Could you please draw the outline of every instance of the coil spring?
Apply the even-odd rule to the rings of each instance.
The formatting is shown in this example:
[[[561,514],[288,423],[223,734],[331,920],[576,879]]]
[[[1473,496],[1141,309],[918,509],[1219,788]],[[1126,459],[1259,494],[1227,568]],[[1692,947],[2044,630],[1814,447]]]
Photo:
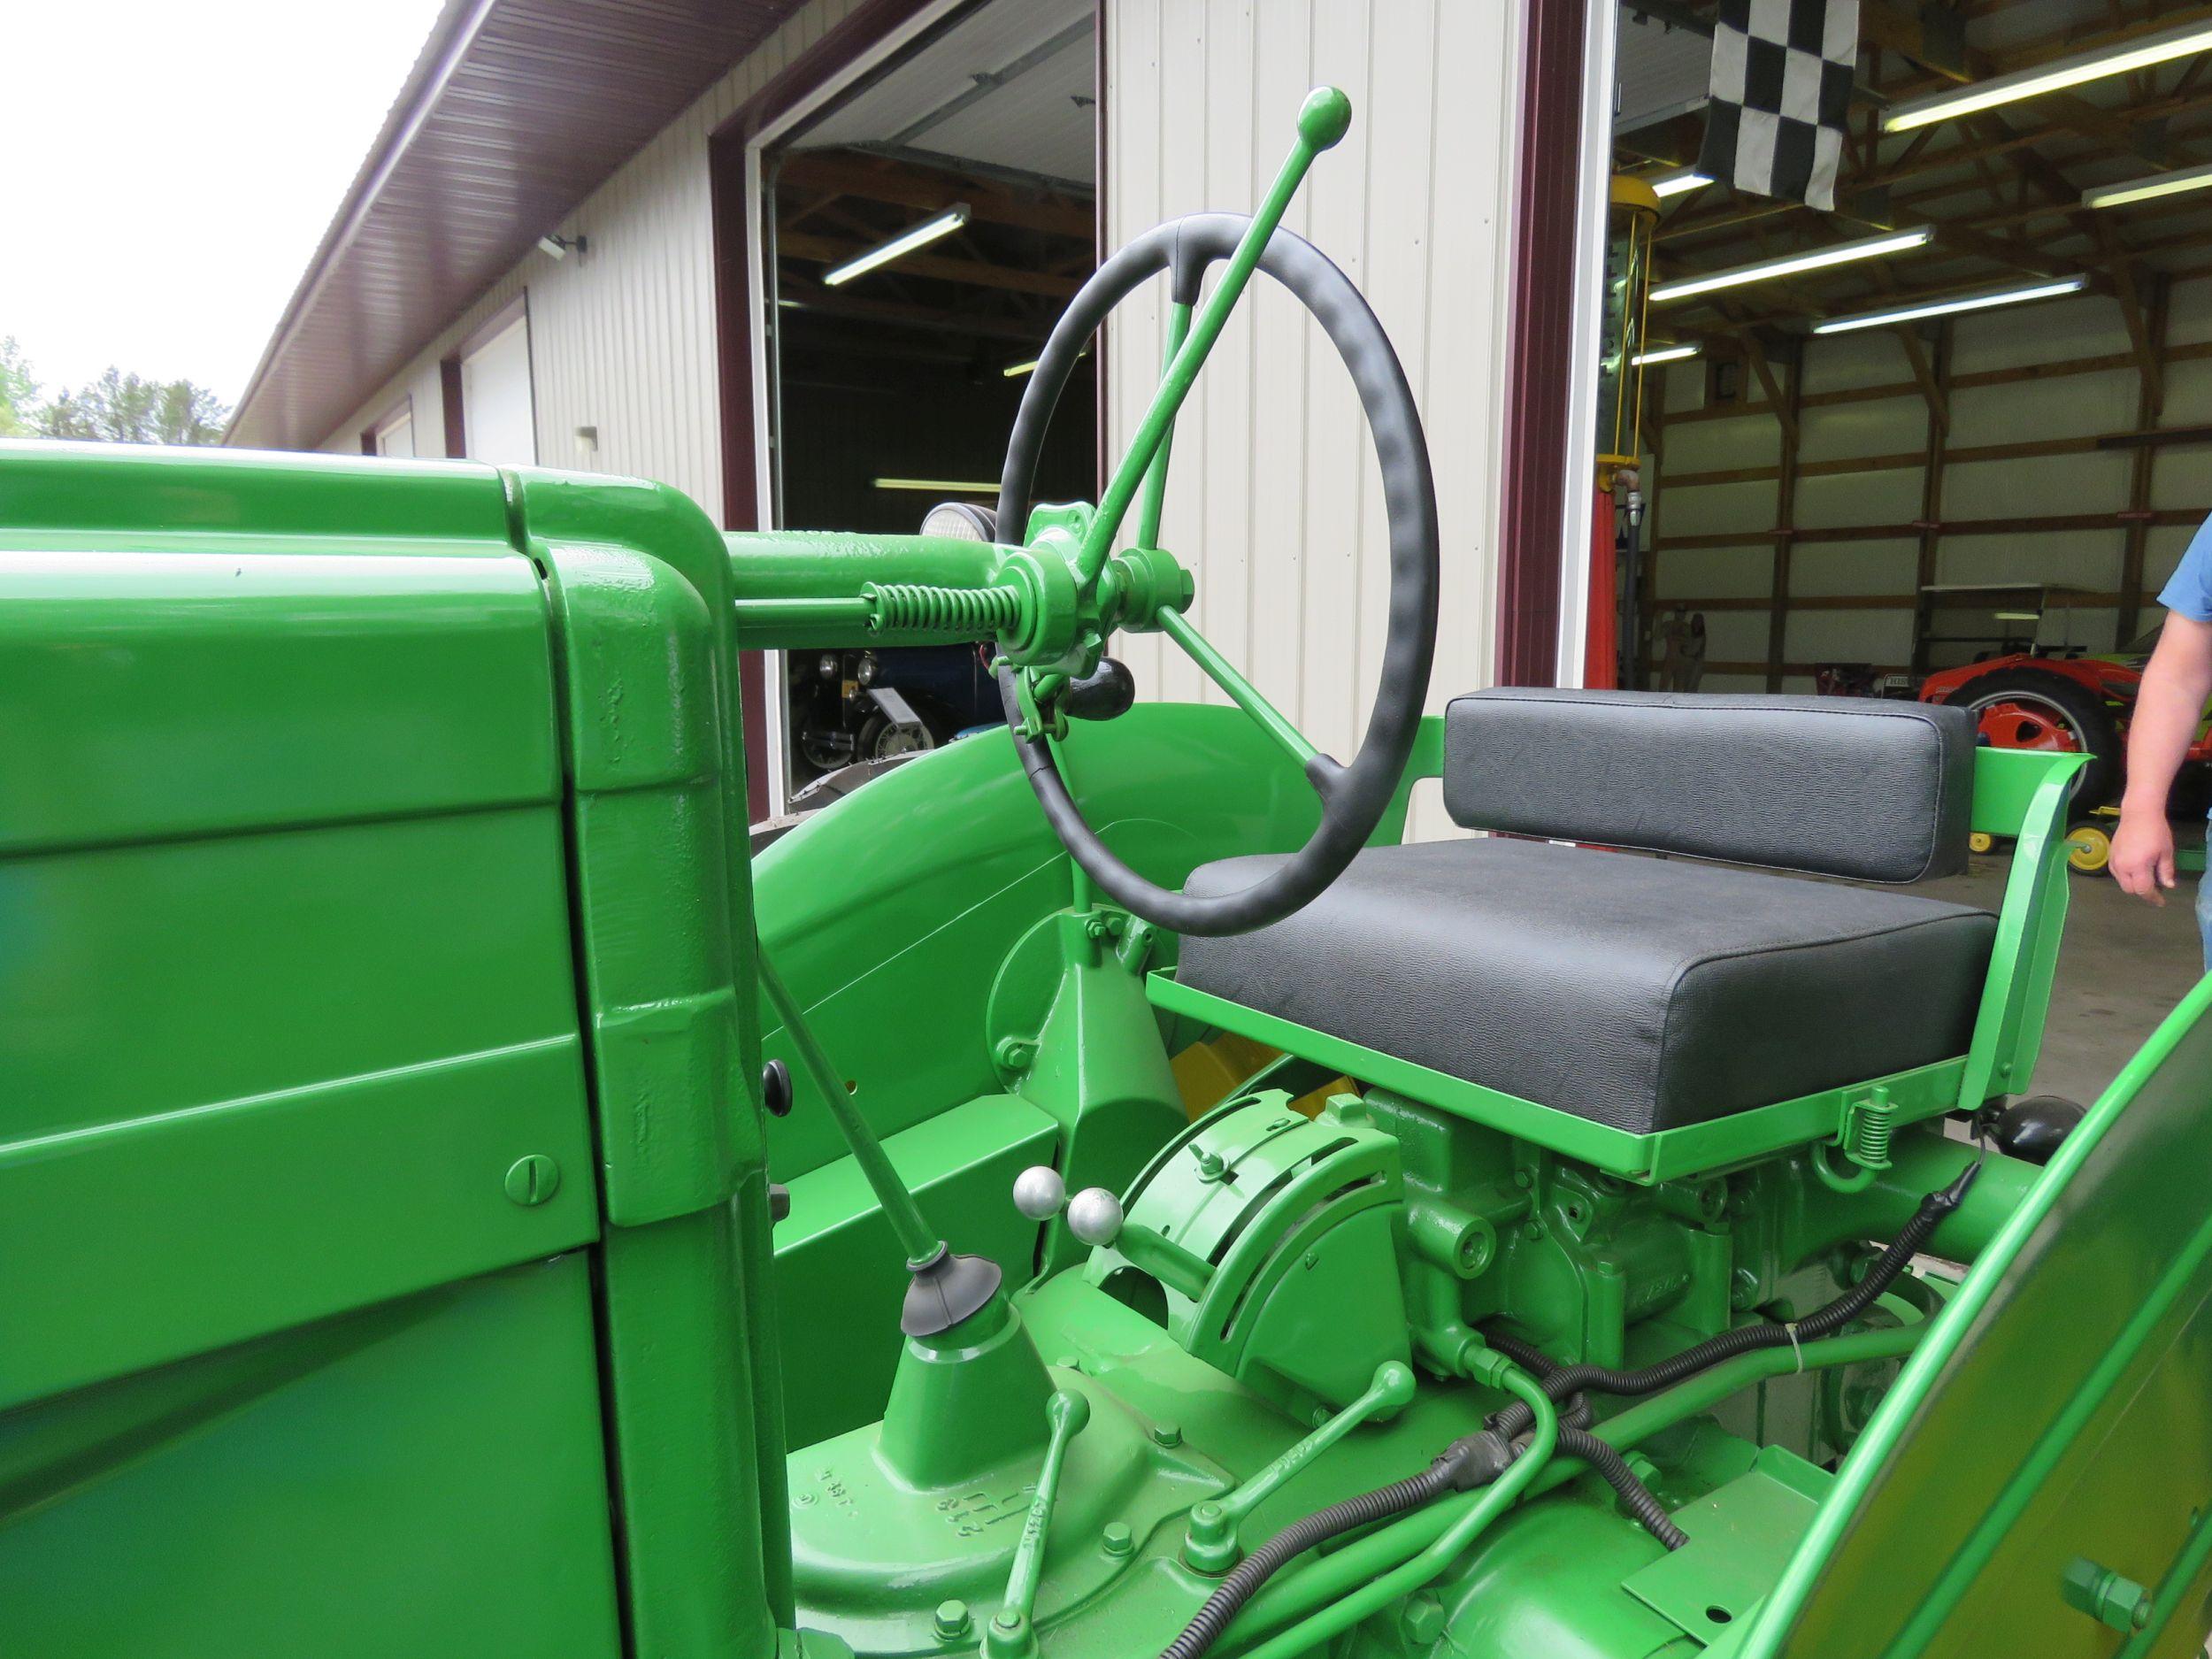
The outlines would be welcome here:
[[[868,626],[872,634],[918,633],[949,634],[957,637],[978,637],[1006,632],[1018,621],[1019,598],[1013,589],[1002,588],[972,589],[911,583],[871,584],[864,586],[863,595],[873,603],[874,611]]]
[[[1893,1108],[1886,1090],[1878,1090],[1871,1098],[1857,1105],[1853,1112],[1845,1151],[1853,1163],[1866,1170],[1879,1170],[1889,1167],[1893,1115]]]

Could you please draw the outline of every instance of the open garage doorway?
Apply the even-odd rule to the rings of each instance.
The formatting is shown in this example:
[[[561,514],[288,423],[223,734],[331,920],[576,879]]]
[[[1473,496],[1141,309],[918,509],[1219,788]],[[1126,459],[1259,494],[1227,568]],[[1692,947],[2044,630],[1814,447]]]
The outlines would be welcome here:
[[[1833,25],[1818,116],[1824,150],[1746,142],[1750,110],[1763,14],[1712,0],[1627,0],[1614,13],[1609,179],[1609,211],[1598,385],[1584,389],[1598,428],[1586,680],[1660,690],[1873,697],[1965,707],[1988,747],[2085,754],[2065,826],[2076,879],[2044,1082],[2063,1093],[2101,1087],[2200,972],[2199,941],[2185,904],[2151,911],[2102,879],[2124,777],[2124,744],[2164,583],[2212,507],[2212,74],[2202,8],[2133,0],[1978,0],[1973,4],[1821,0],[1779,11]],[[2185,873],[2202,869],[2208,742],[2201,733],[2169,803]],[[1950,897],[1995,910],[2013,861],[2005,838],[1983,835]]]
[[[1095,264],[1095,27],[1092,0],[996,0],[956,15],[761,157],[769,326],[767,359],[774,521],[783,528],[914,532],[941,506],[931,530],[988,535],[1006,440],[1030,370],[1056,316]],[[826,777],[947,743],[964,731],[1002,720],[981,641],[974,646],[794,654],[781,661],[783,799],[799,806]],[[1040,475],[1041,500],[1088,496],[1095,487],[1095,393],[1088,362],[1062,399]]]

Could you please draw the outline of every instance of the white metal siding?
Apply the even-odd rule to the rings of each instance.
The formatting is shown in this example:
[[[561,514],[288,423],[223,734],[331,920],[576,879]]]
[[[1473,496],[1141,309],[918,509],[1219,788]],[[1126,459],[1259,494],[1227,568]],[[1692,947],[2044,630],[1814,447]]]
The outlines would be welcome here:
[[[398,377],[378,390],[320,446],[334,453],[357,453],[359,433],[404,394],[412,394],[418,453],[446,453],[440,361],[528,289],[537,458],[545,465],[645,477],[669,483],[693,497],[719,522],[722,485],[708,137],[752,95],[850,12],[858,0],[813,0],[620,169],[560,227],[565,235],[587,234],[588,251],[557,261],[535,251],[468,309]],[[579,437],[579,428],[596,428],[595,448]]]
[[[1110,242],[1118,245],[1163,219],[1202,210],[1249,211],[1282,160],[1302,96],[1316,83],[1340,84],[1352,96],[1355,123],[1342,145],[1321,157],[1286,222],[1336,261],[1364,292],[1395,343],[1424,415],[1437,477],[1443,534],[1442,610],[1431,706],[1493,679],[1496,581],[1497,475],[1510,254],[1506,233],[1518,105],[1519,6],[1428,0],[1107,0],[1106,26]],[[1162,540],[1197,576],[1196,623],[1316,743],[1342,759],[1356,748],[1379,674],[1389,573],[1379,479],[1356,396],[1321,332],[1265,280],[1217,348],[1178,427]],[[1144,414],[1164,348],[1164,285],[1156,283],[1116,315],[1108,340],[1109,420],[1117,455]],[[1223,697],[1171,643],[1139,635],[1123,644],[1144,696],[1220,702]],[[1432,801],[1417,796],[1417,833],[1446,827]]]

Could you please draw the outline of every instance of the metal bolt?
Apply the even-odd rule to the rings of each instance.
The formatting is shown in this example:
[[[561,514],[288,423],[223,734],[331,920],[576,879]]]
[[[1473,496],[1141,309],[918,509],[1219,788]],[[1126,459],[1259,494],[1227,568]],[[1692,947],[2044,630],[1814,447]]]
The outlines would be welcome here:
[[[1030,1064],[1035,1056],[1036,1046],[1035,1041],[1013,1036],[1000,1039],[995,1049],[995,1056],[999,1064],[1010,1070],[1019,1070]]]
[[[1534,1179],[1531,1171],[1520,1170],[1515,1172],[1513,1179],[1516,1188],[1525,1190],[1532,1187]]]
[[[1179,1425],[1171,1422],[1164,1421],[1154,1425],[1151,1430],[1151,1438],[1160,1447],[1171,1449],[1180,1446],[1183,1440]]]
[[[1106,1525],[1102,1532],[1102,1547],[1108,1555],[1118,1558],[1125,1558],[1133,1552],[1133,1532],[1128,1525],[1119,1522],[1113,1522]]]
[[[1760,1290],[1760,1279],[1756,1272],[1748,1268],[1739,1268],[1734,1275],[1732,1286],[1732,1307],[1740,1311],[1747,1310],[1756,1304]]]
[[[935,1633],[941,1640],[956,1640],[966,1634],[972,1624],[970,1611],[964,1601],[951,1599],[940,1603],[935,1611],[933,1623]]]
[[[503,1187],[506,1195],[518,1206],[533,1207],[544,1203],[555,1195],[560,1185],[560,1172],[557,1162],[548,1155],[530,1154],[517,1160],[505,1173]]]
[[[1010,1611],[1002,1611],[994,1617],[993,1629],[1009,1634],[1019,1632],[1023,1622],[1020,1614]]]
[[[1442,1634],[1445,1623],[1444,1609],[1439,1599],[1430,1592],[1421,1592],[1409,1598],[1403,1606],[1400,1621],[1402,1637],[1408,1645],[1425,1647],[1433,1643]]]
[[[1216,1152],[1207,1149],[1199,1149],[1196,1155],[1197,1169],[1202,1180],[1210,1181],[1219,1179],[1225,1166],[1223,1158]]]

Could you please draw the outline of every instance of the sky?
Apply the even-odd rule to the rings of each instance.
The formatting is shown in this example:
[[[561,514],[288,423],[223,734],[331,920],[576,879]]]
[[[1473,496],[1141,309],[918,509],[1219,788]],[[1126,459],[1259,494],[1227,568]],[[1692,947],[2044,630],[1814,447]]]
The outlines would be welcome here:
[[[15,335],[48,395],[95,378],[110,364],[156,379],[189,378],[235,403],[279,317],[380,127],[440,9],[438,0],[109,0],[104,4],[7,7],[7,158],[0,172],[0,336]]]

